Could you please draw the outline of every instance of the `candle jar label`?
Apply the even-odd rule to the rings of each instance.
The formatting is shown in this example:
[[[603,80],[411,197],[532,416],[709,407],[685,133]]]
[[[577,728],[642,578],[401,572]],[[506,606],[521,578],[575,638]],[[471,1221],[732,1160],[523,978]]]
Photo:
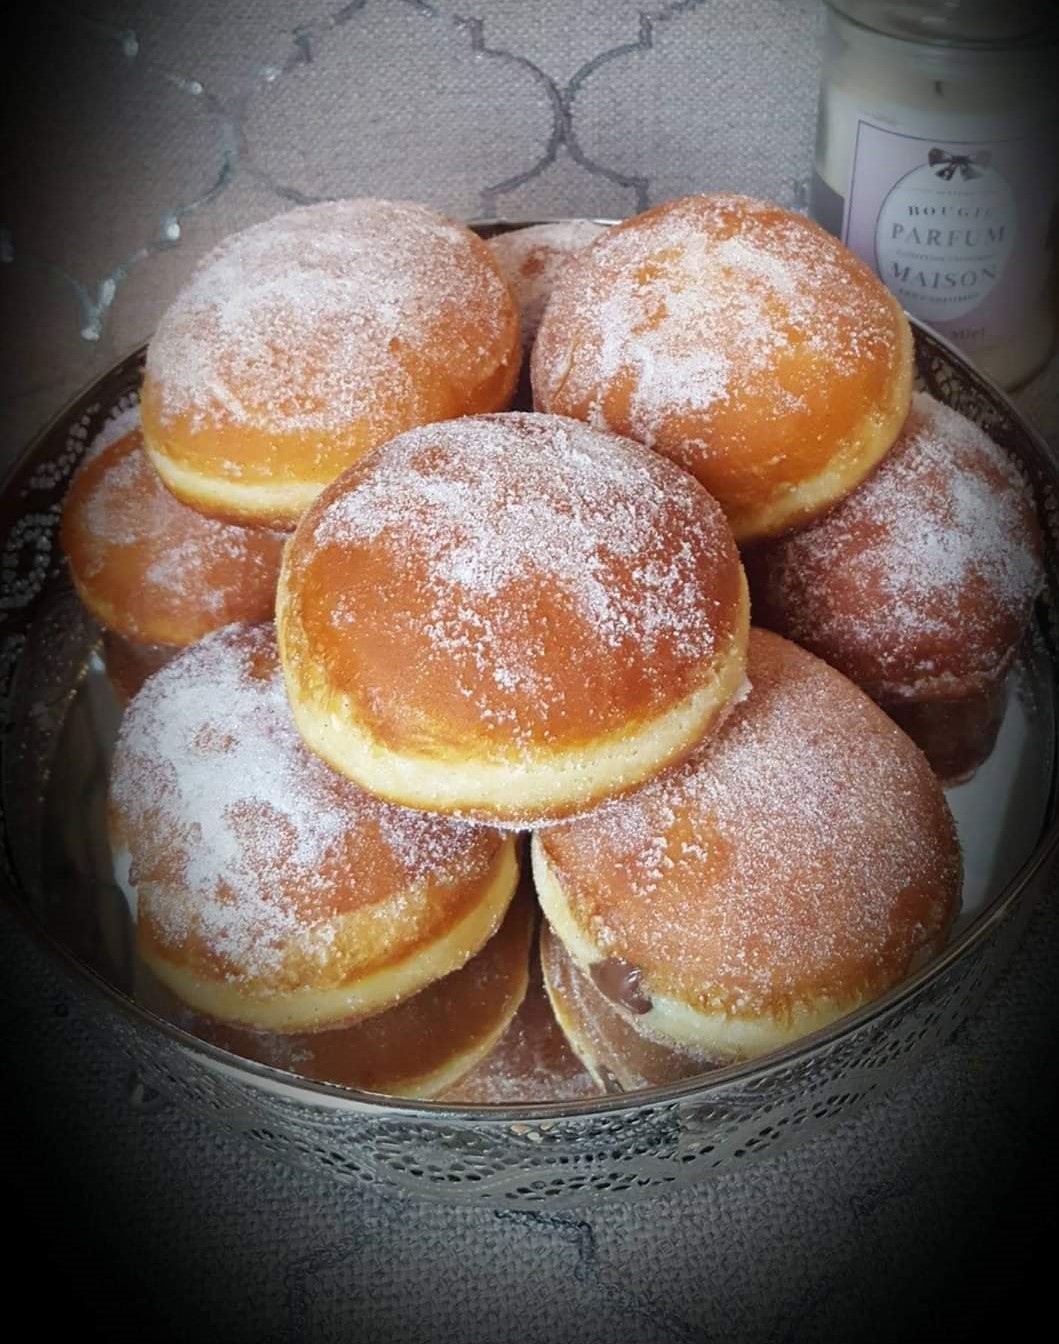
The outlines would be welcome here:
[[[967,318],[994,289],[1011,260],[1017,225],[1015,199],[1007,181],[979,155],[962,155],[932,147],[929,161],[901,178],[882,202],[874,237],[876,269],[907,309],[932,324]]]
[[[948,140],[886,125],[861,117],[857,124],[842,230],[843,241],[875,269],[908,310],[972,351],[1015,332],[1020,316],[1045,291],[1049,270],[1049,202],[1042,184],[1042,156],[1050,151],[1038,138]]]

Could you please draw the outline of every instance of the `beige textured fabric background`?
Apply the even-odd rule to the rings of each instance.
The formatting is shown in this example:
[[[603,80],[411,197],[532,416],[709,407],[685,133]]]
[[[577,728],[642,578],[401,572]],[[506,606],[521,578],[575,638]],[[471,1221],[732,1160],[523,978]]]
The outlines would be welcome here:
[[[299,202],[352,193],[422,198],[463,217],[621,216],[686,191],[734,188],[801,208],[807,200],[818,79],[820,0],[696,0],[652,6],[641,0],[500,0],[463,4],[362,0],[338,6],[325,0],[174,0],[71,0],[37,7],[6,46],[17,85],[4,135],[6,197],[0,210],[0,294],[9,349],[0,366],[0,460],[8,460],[69,396],[147,336],[198,258],[224,235]],[[1055,366],[1025,394],[1026,404],[1047,429],[1059,432]]]
[[[1009,1192],[1043,1218],[1050,1094],[1056,1083],[1053,972],[1059,947],[1055,901],[1040,908],[1018,958],[981,1015],[904,1088],[826,1138],[672,1198],[592,1215],[499,1215],[401,1203],[324,1184],[270,1164],[130,1084],[127,1067],[94,1028],[91,1006],[74,998],[1,913],[0,1001],[9,1111],[28,1122],[24,1149],[7,1149],[6,1176],[32,1213],[28,1260],[54,1272],[55,1293],[34,1304],[43,1319],[67,1306],[82,1337],[97,1316],[113,1338],[130,1319],[144,1336],[240,1340],[642,1341],[910,1339],[923,1320],[949,1332],[965,1306],[988,1316],[1007,1268],[1019,1265],[1026,1225]],[[199,256],[223,235],[297,202],[344,194],[402,195],[430,201],[463,216],[623,215],[684,191],[729,187],[804,206],[811,155],[818,69],[816,0],[539,0],[440,0],[149,2],[69,0],[38,4],[6,41],[16,93],[5,119],[0,285],[6,346],[0,365],[0,460],[6,461],[65,399],[144,338]],[[1056,365],[1023,394],[1023,402],[1057,438]]]

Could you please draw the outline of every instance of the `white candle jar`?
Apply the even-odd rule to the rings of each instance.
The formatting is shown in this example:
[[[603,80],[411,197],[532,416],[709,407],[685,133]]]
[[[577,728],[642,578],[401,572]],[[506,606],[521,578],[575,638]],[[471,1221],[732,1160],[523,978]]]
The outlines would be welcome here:
[[[1059,229],[1059,141],[1055,29],[1045,6],[1011,0],[1006,5],[980,0],[830,0],[811,203],[813,217],[871,265],[909,311],[953,341],[1003,387],[1025,382],[1047,360],[1056,332],[1056,246]]]

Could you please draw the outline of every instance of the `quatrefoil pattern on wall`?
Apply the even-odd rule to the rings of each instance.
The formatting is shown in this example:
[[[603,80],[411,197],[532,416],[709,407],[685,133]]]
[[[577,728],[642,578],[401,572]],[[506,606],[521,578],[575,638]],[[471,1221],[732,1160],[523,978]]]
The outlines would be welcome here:
[[[470,0],[233,0],[223,6],[206,0],[162,6],[143,0],[65,0],[40,7],[19,37],[21,133],[0,226],[0,284],[11,327],[24,335],[0,385],[6,456],[60,401],[145,337],[198,258],[226,234],[300,202],[358,193],[424,199],[460,217],[623,216],[685,191],[733,187],[801,205],[810,158],[816,81],[818,7],[814,0]]]

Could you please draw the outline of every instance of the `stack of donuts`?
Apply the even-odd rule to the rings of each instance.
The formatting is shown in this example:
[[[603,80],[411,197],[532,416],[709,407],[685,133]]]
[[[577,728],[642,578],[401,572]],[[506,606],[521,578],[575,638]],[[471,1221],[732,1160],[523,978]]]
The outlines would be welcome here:
[[[972,423],[913,389],[913,335],[893,297],[850,252],[801,216],[741,196],[676,200],[609,229],[584,220],[481,238],[427,207],[367,199],[299,208],[231,237],[202,262],[149,343],[139,426],[90,452],[67,496],[62,532],[76,590],[103,628],[107,669],[126,707],[115,751],[107,813],[116,874],[137,924],[138,998],[160,1015],[241,1056],[360,1090],[473,1103],[563,1100],[660,1084],[774,1050],[858,1008],[914,972],[943,946],[960,905],[961,855],[942,784],[987,754],[1002,710],[1004,682],[1042,577],[1033,503],[1016,468]],[[509,410],[520,384],[534,410]]]

